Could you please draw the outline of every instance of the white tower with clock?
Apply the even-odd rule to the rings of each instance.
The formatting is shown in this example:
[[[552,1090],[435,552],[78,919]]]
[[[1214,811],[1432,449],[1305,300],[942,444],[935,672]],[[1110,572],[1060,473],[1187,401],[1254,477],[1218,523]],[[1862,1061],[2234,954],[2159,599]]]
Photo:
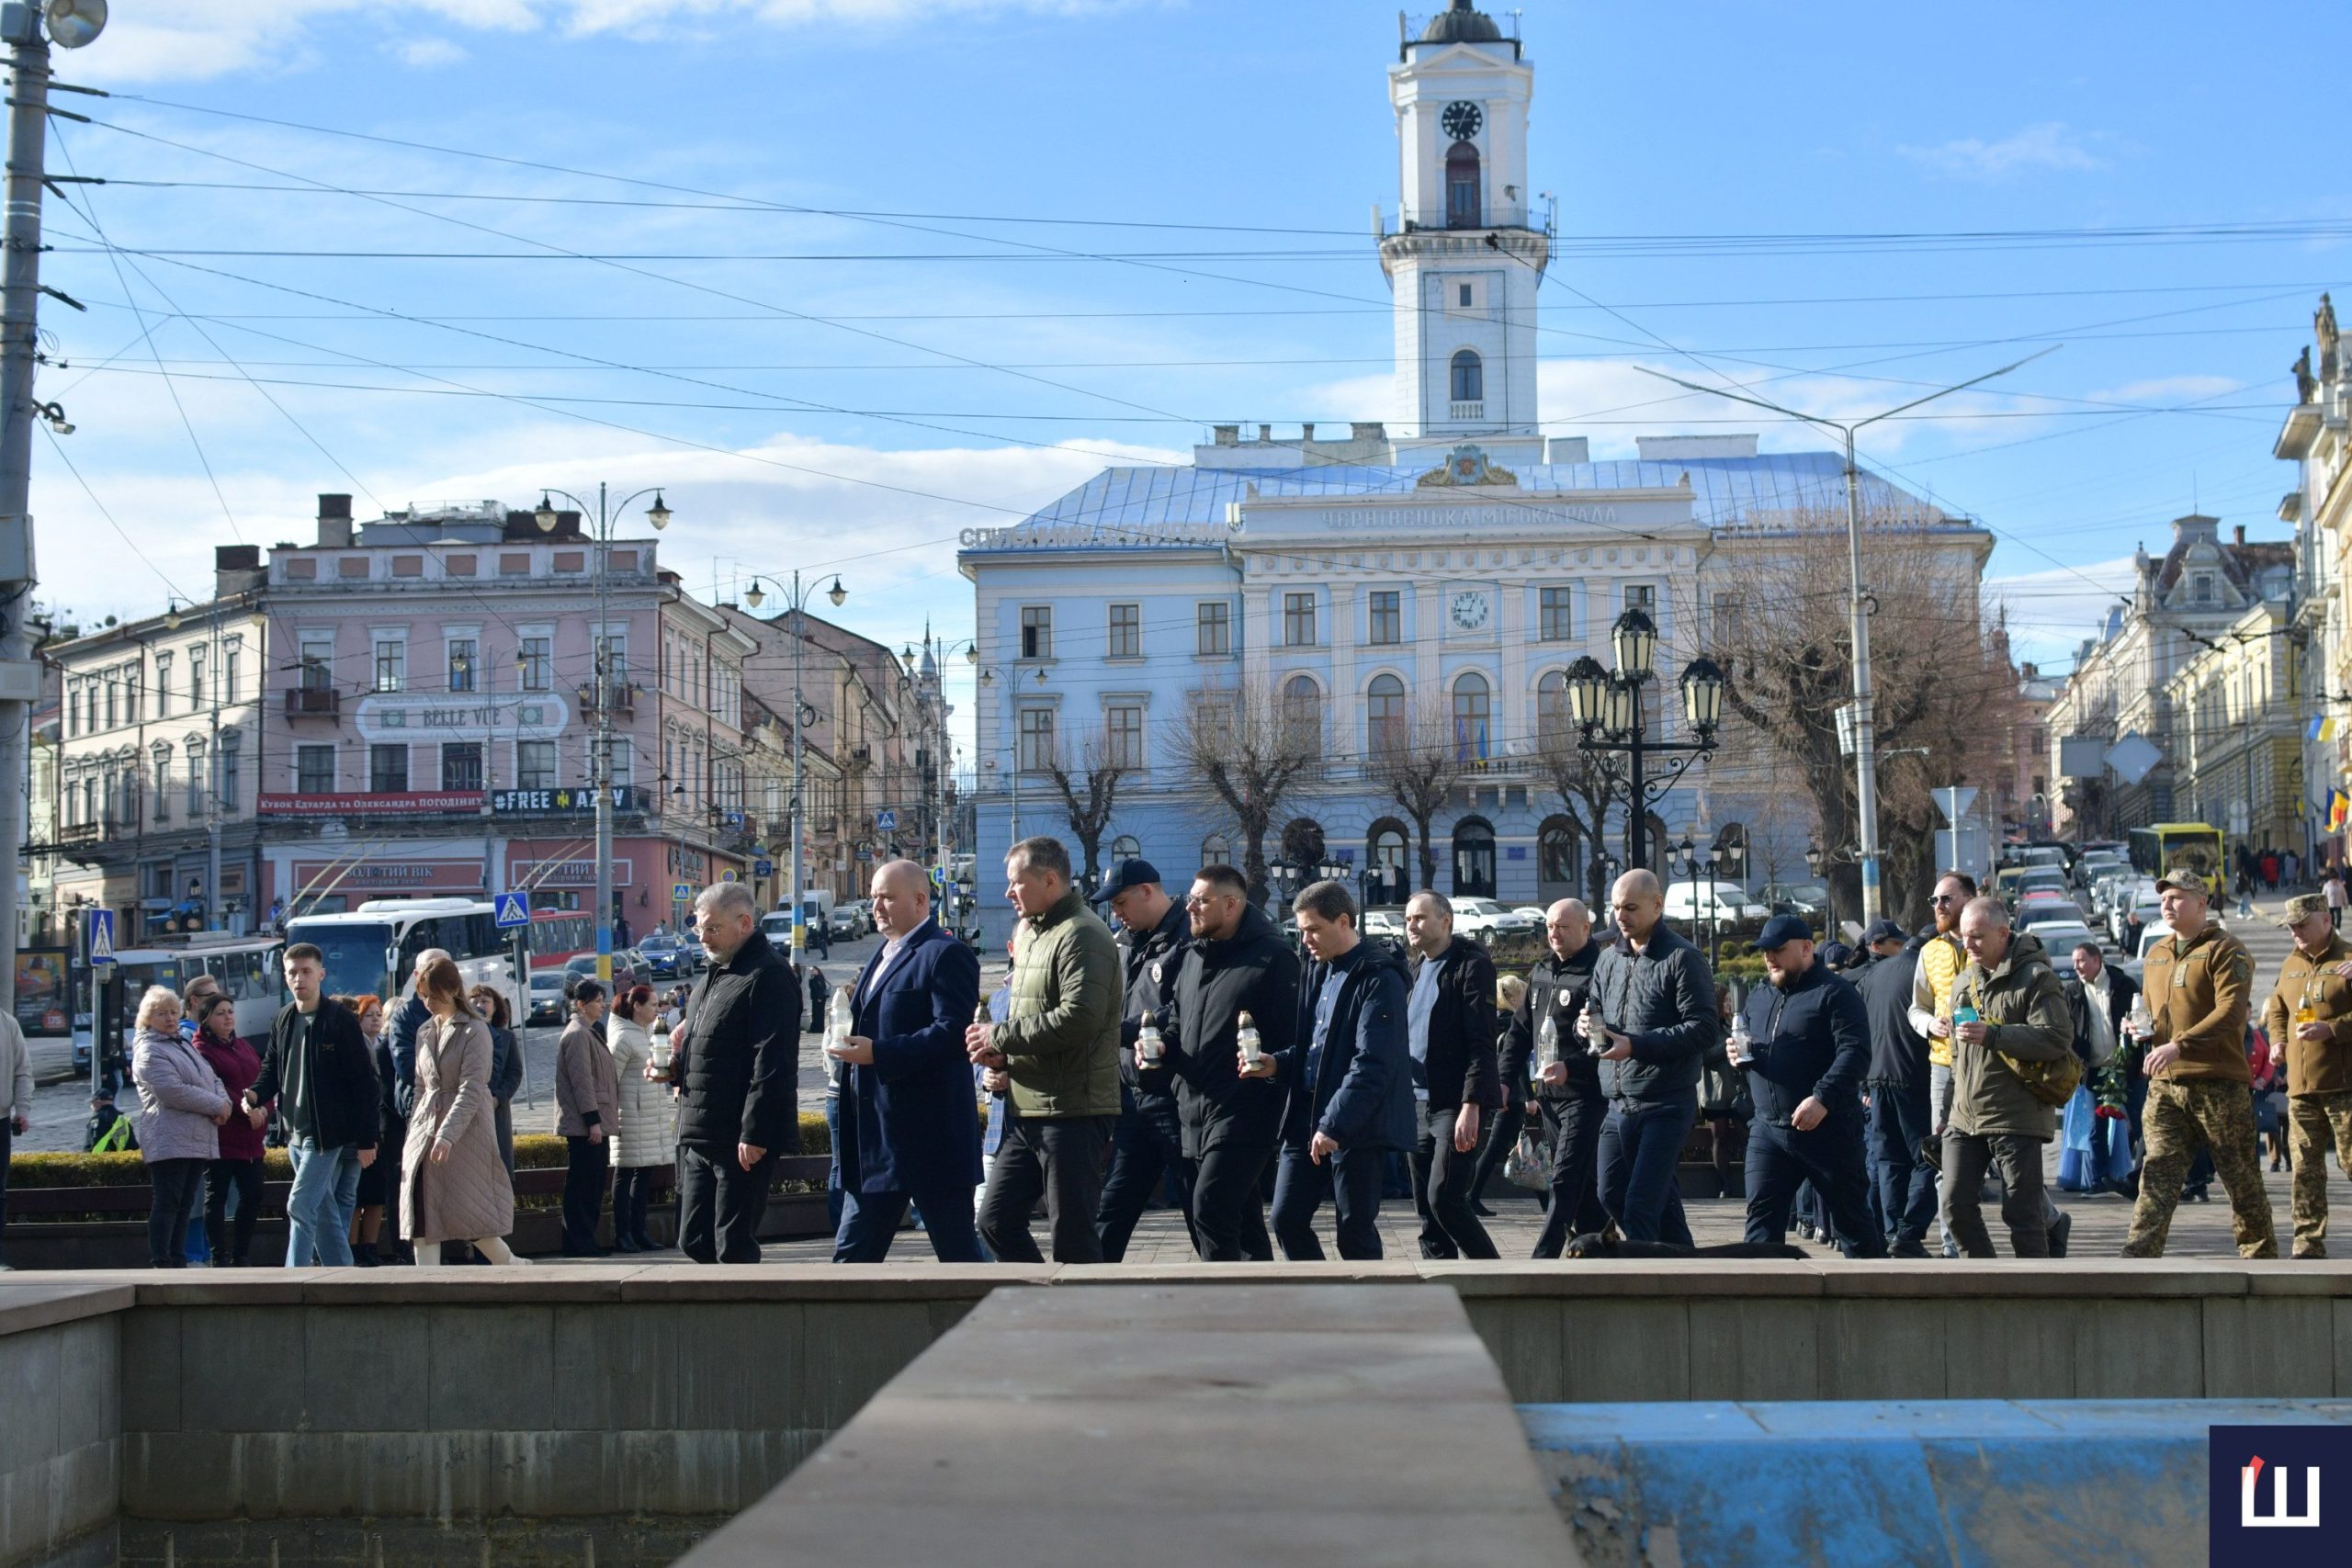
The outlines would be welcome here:
[[[1402,416],[1421,442],[1441,446],[1474,439],[1499,459],[1534,460],[1540,456],[1535,343],[1538,288],[1549,256],[1549,229],[1535,225],[1537,196],[1530,187],[1525,148],[1533,73],[1514,39],[1466,0],[1453,0],[1416,39],[1405,39],[1388,77],[1398,132],[1401,173],[1399,222],[1381,242],[1380,255],[1395,300],[1396,357]]]

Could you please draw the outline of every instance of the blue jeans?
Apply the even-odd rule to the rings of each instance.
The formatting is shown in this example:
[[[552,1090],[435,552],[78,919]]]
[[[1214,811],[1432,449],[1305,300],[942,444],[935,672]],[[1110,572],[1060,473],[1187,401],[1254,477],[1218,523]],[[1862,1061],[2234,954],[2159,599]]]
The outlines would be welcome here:
[[[1692,1239],[1682,1209],[1676,1175],[1683,1145],[1696,1120],[1696,1092],[1686,1092],[1671,1099],[1652,1102],[1611,1101],[1599,1142],[1599,1173],[1603,1203],[1626,1239],[1690,1246]]]
[[[1936,1167],[1922,1162],[1921,1146],[1933,1132],[1928,1095],[1919,1087],[1905,1088],[1889,1083],[1873,1083],[1868,1123],[1871,1161],[1888,1240],[1894,1246],[1923,1245],[1937,1211]]]
[[[859,1194],[842,1190],[843,1218],[837,1231],[834,1263],[880,1263],[886,1260],[895,1234],[911,1202],[924,1220],[925,1234],[937,1261],[950,1263],[978,1263],[984,1260],[975,1227],[973,1201],[969,1187],[960,1186],[922,1195],[901,1192]]]
[[[286,1267],[310,1267],[314,1254],[321,1266],[349,1267],[354,1262],[349,1235],[360,1174],[356,1150],[348,1146],[321,1148],[313,1139],[297,1135],[288,1145],[294,1175],[287,1201],[288,1226]]]
[[[832,1152],[832,1162],[829,1172],[827,1192],[829,1221],[837,1234],[840,1230],[844,1205],[844,1193],[841,1180],[840,1156],[841,1136],[840,1127],[841,1101],[838,1093],[830,1093],[825,1097],[824,1112],[829,1133],[829,1147]]]

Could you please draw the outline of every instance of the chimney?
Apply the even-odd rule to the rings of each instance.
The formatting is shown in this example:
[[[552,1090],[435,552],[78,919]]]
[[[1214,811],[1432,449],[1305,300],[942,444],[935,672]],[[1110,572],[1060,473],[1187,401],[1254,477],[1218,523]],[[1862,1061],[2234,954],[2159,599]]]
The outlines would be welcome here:
[[[2236,525],[2233,530],[2235,545],[2242,546],[2245,545],[2245,526],[2242,525]]]
[[[1358,422],[1351,423],[1351,439],[1356,441],[1379,441],[1385,440],[1385,422]]]
[[[1272,427],[1271,423],[1261,423],[1258,426],[1259,434],[1258,439],[1261,444],[1271,443],[1272,439]]]
[[[226,599],[260,586],[266,579],[266,570],[262,567],[260,547],[255,545],[216,546],[216,598]]]
[[[1214,446],[1231,446],[1238,445],[1239,425],[1236,424],[1216,424],[1212,426]]]
[[[1302,443],[1313,443],[1316,439],[1316,424],[1311,422],[1303,422],[1301,429],[1301,435]]]
[[[2028,662],[2020,665],[2020,671],[2021,678],[2028,682],[2038,679],[2038,667],[2033,663]]]
[[[349,494],[322,493],[318,497],[318,545],[322,547],[347,547],[353,544],[352,498]]]

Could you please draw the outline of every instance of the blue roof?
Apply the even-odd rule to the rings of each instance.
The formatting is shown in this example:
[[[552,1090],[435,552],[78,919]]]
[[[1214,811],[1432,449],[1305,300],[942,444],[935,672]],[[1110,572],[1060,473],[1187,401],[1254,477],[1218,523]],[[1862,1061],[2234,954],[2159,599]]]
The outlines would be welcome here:
[[[1058,547],[1201,543],[1196,528],[1225,526],[1229,504],[1261,497],[1355,496],[1412,492],[1433,464],[1424,460],[1408,467],[1207,468],[1187,466],[1111,467],[1002,534],[987,547],[1021,548],[1023,533],[1051,533]],[[1843,509],[1843,458],[1826,451],[1747,457],[1516,466],[1521,490],[1532,496],[1585,491],[1675,488],[1687,479],[1693,493],[1693,520],[1715,527],[1737,526],[1798,509]],[[1946,518],[1940,509],[1866,469],[1861,474],[1862,504],[1872,512],[1913,514],[1929,522]]]

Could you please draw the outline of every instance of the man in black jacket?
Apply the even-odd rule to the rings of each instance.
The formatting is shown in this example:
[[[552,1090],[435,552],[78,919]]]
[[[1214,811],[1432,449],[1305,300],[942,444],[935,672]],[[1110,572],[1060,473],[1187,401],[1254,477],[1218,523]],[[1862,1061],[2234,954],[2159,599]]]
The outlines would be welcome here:
[[[1770,919],[1749,949],[1763,954],[1770,982],[1751,989],[1742,1014],[1749,1039],[1746,1055],[1733,1055],[1732,1066],[1747,1070],[1757,1108],[1746,1160],[1748,1201],[1745,1240],[1751,1245],[1783,1242],[1796,1190],[1809,1178],[1823,1198],[1841,1248],[1849,1258],[1883,1258],[1886,1243],[1870,1213],[1859,1090],[1870,1063],[1870,1030],[1860,995],[1850,983],[1816,960],[1810,930],[1797,915],[1779,915]]]
[[[1406,926],[1409,949],[1408,1036],[1419,1129],[1410,1161],[1422,1256],[1430,1258],[1495,1258],[1498,1253],[1471,1208],[1471,1190],[1482,1114],[1500,1106],[1501,1089],[1496,1066],[1495,965],[1482,947],[1454,933],[1452,906],[1434,892],[1421,891],[1408,901]]]
[[[684,1093],[677,1130],[681,1249],[695,1262],[755,1263],[761,1256],[757,1235],[775,1156],[799,1149],[797,1100],[800,990],[790,970],[758,929],[756,908],[745,884],[713,884],[696,898],[697,931],[709,963],[698,980],[689,1010]]]
[[[1144,1017],[1152,1016],[1167,1039],[1170,1011],[1189,929],[1185,908],[1165,892],[1155,866],[1131,858],[1112,868],[1094,901],[1108,903],[1116,920],[1125,987],[1119,1053],[1122,1110],[1114,1132],[1110,1170],[1103,1186],[1095,1226],[1105,1262],[1122,1262],[1135,1226],[1162,1182],[1171,1176],[1189,1226],[1193,1206],[1193,1173],[1184,1147],[1176,1089],[1167,1056],[1148,1069],[1136,1060],[1136,1044]]]
[[[1238,1043],[1240,1015],[1249,1013],[1269,1064],[1292,1046],[1297,1014],[1298,960],[1264,913],[1250,904],[1242,874],[1227,864],[1202,868],[1186,899],[1191,931],[1177,979],[1170,1059],[1174,1063],[1186,1154],[1195,1166],[1193,1220],[1199,1256],[1209,1261],[1270,1260],[1272,1252],[1261,1200],[1261,1182],[1279,1144],[1286,1100],[1285,1089],[1271,1077],[1242,1077]]]
[[[286,949],[282,962],[292,999],[274,1020],[260,1076],[243,1095],[243,1109],[255,1128],[266,1126],[274,1099],[287,1122],[294,1179],[287,1200],[289,1235],[284,1262],[289,1267],[353,1265],[349,1235],[360,1173],[376,1159],[381,1128],[381,1088],[375,1062],[353,1011],[324,1000],[324,957],[317,946],[300,942]]]
[[[1538,1258],[1558,1258],[1569,1235],[1602,1228],[1595,1191],[1595,1160],[1605,1108],[1597,1062],[1585,1052],[1581,1032],[1582,1017],[1600,947],[1591,940],[1591,915],[1580,899],[1562,899],[1547,910],[1548,954],[1530,969],[1527,991],[1507,1029],[1499,1071],[1506,1092],[1522,1097],[1532,1115],[1540,1115],[1551,1156],[1548,1213],[1532,1256]],[[1540,1052],[1540,1042],[1549,1036],[1551,1049]]]
[[[1676,1177],[1681,1148],[1697,1116],[1697,1088],[1702,1058],[1722,1036],[1714,985],[1705,956],[1663,920],[1663,891],[1654,872],[1637,868],[1621,874],[1611,891],[1611,913],[1620,936],[1597,961],[1589,1006],[1598,1010],[1605,1031],[1600,1085],[1611,1104],[1600,1139],[1599,1167],[1604,1203],[1627,1240],[1692,1245]]]
[[[1936,1168],[1922,1152],[1934,1132],[1929,1096],[1929,1042],[1912,1026],[1910,1008],[1917,962],[1927,936],[1907,942],[1899,925],[1883,919],[1863,933],[1872,959],[1856,976],[1870,1032],[1868,1137],[1871,1172],[1892,1257],[1928,1257],[1924,1239],[1937,1213]]]

